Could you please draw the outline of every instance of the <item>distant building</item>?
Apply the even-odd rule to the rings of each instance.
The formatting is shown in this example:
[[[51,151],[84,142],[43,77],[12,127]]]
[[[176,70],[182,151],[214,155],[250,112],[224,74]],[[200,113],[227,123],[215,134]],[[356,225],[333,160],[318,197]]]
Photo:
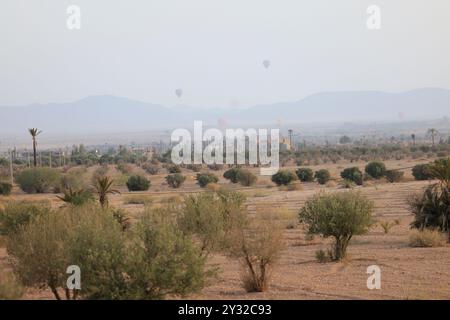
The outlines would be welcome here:
[[[279,149],[281,152],[284,151],[290,151],[291,149],[291,147],[289,139],[285,138],[281,138],[283,139],[281,140]]]

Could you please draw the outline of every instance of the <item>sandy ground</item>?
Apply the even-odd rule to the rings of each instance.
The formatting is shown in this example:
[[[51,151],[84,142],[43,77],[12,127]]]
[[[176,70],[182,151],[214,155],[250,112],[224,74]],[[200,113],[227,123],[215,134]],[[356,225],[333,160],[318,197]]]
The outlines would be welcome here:
[[[318,237],[310,241],[305,240],[304,232],[300,226],[291,229],[286,226],[296,224],[297,214],[305,200],[320,190],[335,191],[340,187],[326,187],[313,183],[303,184],[303,189],[295,191],[282,191],[272,185],[269,178],[260,178],[256,187],[248,188],[241,188],[248,196],[247,207],[251,214],[257,215],[266,212],[274,214],[281,223],[286,225],[283,234],[285,246],[278,264],[273,273],[270,289],[263,293],[247,293],[242,289],[239,276],[240,266],[235,260],[219,255],[212,256],[211,263],[218,265],[221,271],[202,292],[189,296],[190,299],[237,299],[241,300],[262,299],[450,299],[450,246],[438,248],[413,248],[408,246],[409,226],[413,218],[408,209],[406,198],[412,193],[422,190],[429,182],[414,182],[408,172],[405,177],[405,182],[392,184],[382,183],[358,188],[362,193],[375,202],[375,216],[378,221],[390,221],[399,220],[400,224],[393,227],[387,235],[379,225],[375,226],[367,235],[354,237],[349,247],[349,255],[346,261],[341,263],[318,263],[315,259],[315,250],[328,248],[329,240]],[[193,178],[196,173],[189,172],[190,177],[182,189],[175,191],[169,189],[163,182],[164,174],[151,176],[152,186],[148,192],[144,193],[153,198],[155,203],[183,193],[200,191]],[[365,284],[369,275],[366,272],[369,265],[378,265],[381,269],[381,290],[369,290]],[[140,205],[123,204],[129,193],[124,193],[111,198],[111,204],[125,208],[134,214],[144,207]],[[55,207],[60,203],[54,195],[24,195],[16,190],[10,198],[34,200],[50,199]],[[422,159],[417,161],[390,161],[386,163],[389,169],[409,167],[429,160]],[[29,290],[24,297],[28,299],[52,299],[52,295],[47,291]],[[311,169],[328,168],[336,178],[341,169],[350,165],[322,165]],[[7,265],[7,256],[4,248],[0,248],[0,264]],[[362,168],[365,163],[358,163]],[[227,183],[222,179],[220,183]]]

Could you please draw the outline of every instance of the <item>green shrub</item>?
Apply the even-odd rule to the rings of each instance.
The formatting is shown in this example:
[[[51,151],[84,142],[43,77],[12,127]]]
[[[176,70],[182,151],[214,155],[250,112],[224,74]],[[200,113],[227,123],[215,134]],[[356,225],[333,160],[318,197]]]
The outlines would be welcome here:
[[[323,185],[327,183],[331,178],[330,172],[329,171],[325,169],[322,169],[315,172],[315,177],[317,180],[319,184]]]
[[[303,182],[310,182],[314,181],[314,172],[309,168],[300,168],[296,170],[296,174],[300,181]]]
[[[428,187],[423,194],[416,194],[411,196],[408,201],[411,210],[414,214],[415,218],[411,225],[412,227],[420,229],[427,228],[439,228],[443,231],[447,231],[447,212],[450,204],[448,199],[443,199],[447,201],[441,201],[441,196],[434,188]]]
[[[207,269],[205,258],[194,244],[192,240],[183,233],[170,218],[171,212],[165,208],[146,212],[137,227],[137,237],[132,246],[127,270],[130,278],[126,293],[120,298],[133,299],[163,299],[167,294],[182,296],[201,290],[206,284],[208,278],[213,274],[212,270]]]
[[[22,171],[17,175],[16,180],[22,190],[27,193],[44,193],[49,191],[57,186],[59,179],[59,174],[57,170],[49,168],[30,168]]]
[[[121,299],[127,291],[127,255],[126,238],[123,229],[111,211],[102,209],[98,206],[84,206],[82,207],[73,207],[56,214],[67,216],[60,222],[53,222],[57,229],[66,229],[67,236],[61,239],[62,243],[61,255],[66,262],[61,271],[65,272],[68,265],[78,265],[81,270],[81,290],[78,294],[87,299]],[[42,244],[43,248],[47,245],[51,247],[56,244],[52,240]],[[61,283],[61,287],[65,288],[65,283]],[[55,268],[56,273],[60,270]],[[40,228],[40,225],[34,227]]]
[[[68,207],[52,214],[39,216],[8,239],[7,248],[12,260],[14,271],[26,286],[40,288],[49,287],[57,299],[62,299],[61,292],[66,292],[65,297],[72,300],[78,297],[90,299],[160,299],[169,294],[182,296],[202,289],[210,272],[205,266],[205,259],[189,237],[185,236],[171,218],[172,212],[162,209],[152,212],[146,211],[134,231],[128,234],[111,211],[100,207],[91,205],[78,207]],[[67,268],[70,264],[79,266],[82,272],[82,281],[81,290],[66,290]]]
[[[12,189],[12,185],[11,184],[6,182],[1,182],[0,180],[0,195],[6,195],[4,196],[10,195]]]
[[[196,179],[200,187],[205,187],[210,183],[217,183],[219,180],[219,178],[215,175],[211,173],[198,173],[196,177]]]
[[[414,166],[412,169],[412,175],[414,176],[415,180],[429,180],[433,178],[429,169],[430,164],[421,164]]]
[[[348,245],[353,236],[367,233],[373,222],[372,219],[373,203],[364,197],[360,193],[349,191],[330,194],[321,193],[314,196],[306,202],[304,207],[299,214],[299,220],[306,225],[310,234],[319,234],[325,237],[334,237],[333,260],[339,260],[345,258]]]
[[[134,175],[130,176],[126,184],[127,187],[129,191],[145,191],[149,189],[150,185],[150,181],[146,178],[143,176],[137,175]]]
[[[352,181],[358,185],[362,185],[363,183],[363,173],[356,167],[350,167],[352,168],[347,168],[342,171],[341,173],[341,177],[344,179]]]
[[[177,173],[181,173],[181,168],[177,165],[170,165],[167,167],[167,171],[171,174]]]
[[[26,202],[6,202],[4,209],[0,209],[0,235],[9,235],[18,231],[20,227],[23,227],[29,223],[38,216],[50,214],[50,205],[35,204]]]
[[[211,192],[207,192],[196,195],[188,196],[185,200],[183,208],[181,212],[178,216],[178,225],[185,234],[195,236],[200,242],[202,251],[205,256],[214,251],[220,250],[226,247],[229,243],[228,233],[237,225],[245,225],[246,213],[242,207],[246,197],[241,193],[232,191],[221,190],[215,193]]]
[[[253,174],[250,170],[244,169],[240,169],[242,170],[239,170],[236,177],[239,182],[242,186],[250,186],[256,183],[257,179],[257,176]]]
[[[233,167],[224,172],[223,177],[233,183],[238,183],[237,175],[241,168],[235,167]]]
[[[450,213],[449,209],[450,205],[450,159],[440,159],[429,165],[428,169],[430,176],[438,180],[439,182],[429,185],[421,195],[413,195],[409,200],[409,204],[412,211],[415,215],[415,219],[411,225],[412,227],[422,229],[426,228],[437,229],[443,232],[448,232],[450,241]]]
[[[279,186],[283,185],[287,185],[293,182],[294,181],[298,180],[298,179],[295,173],[291,172],[292,171],[282,169],[272,176],[271,180]]]
[[[390,182],[392,183],[401,181],[404,175],[404,172],[399,170],[387,170],[385,173],[386,179]]]
[[[39,288],[50,288],[56,299],[61,299],[57,288],[65,288],[67,276],[66,271],[67,266],[72,264],[67,251],[66,244],[70,231],[66,222],[69,217],[63,214],[56,214],[52,213],[38,216],[17,232],[13,233],[8,237],[7,246],[8,253],[12,260],[12,264],[14,271],[25,286]]]
[[[386,167],[384,163],[380,161],[373,161],[366,165],[365,170],[366,173],[375,179],[379,179],[383,177],[386,171]]]
[[[171,174],[167,176],[165,178],[169,186],[170,186],[173,188],[178,188],[183,184],[186,179],[186,177],[178,173],[174,173],[176,174]]]
[[[83,205],[91,201],[94,201],[94,197],[92,193],[88,190],[82,189],[75,190],[69,187],[68,189],[64,189],[62,190],[63,196],[57,196],[59,199],[66,203],[77,206]]]

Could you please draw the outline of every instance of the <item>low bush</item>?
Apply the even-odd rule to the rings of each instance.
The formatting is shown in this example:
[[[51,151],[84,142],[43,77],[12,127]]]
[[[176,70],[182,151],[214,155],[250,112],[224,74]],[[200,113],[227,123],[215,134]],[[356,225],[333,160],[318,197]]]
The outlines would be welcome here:
[[[241,193],[232,191],[221,190],[215,193],[209,192],[201,193],[197,195],[188,196],[185,200],[181,213],[178,216],[178,224],[183,232],[187,235],[195,236],[200,243],[200,248],[205,256],[211,252],[221,250],[227,247],[229,239],[227,237],[228,233],[233,230],[236,225],[245,224],[246,218],[246,213],[242,207],[246,197]]]
[[[272,223],[266,221],[258,223],[254,222],[247,227],[241,225],[235,232],[233,239],[234,241],[230,251],[231,255],[239,260],[242,266],[241,280],[243,288],[248,292],[263,292],[268,289],[273,271],[280,256],[283,245],[281,231],[279,227]]]
[[[233,167],[224,172],[223,177],[228,180],[232,183],[238,183],[237,175],[241,168],[235,167]]]
[[[64,189],[62,190],[63,196],[58,196],[56,197],[68,204],[74,205],[77,206],[83,205],[91,201],[94,201],[94,197],[92,193],[88,190],[82,189],[75,190],[69,187],[68,189]]]
[[[51,213],[50,205],[36,204],[31,203],[27,202],[7,202],[2,210],[0,208],[0,235],[5,235],[7,236],[17,231],[29,223],[34,219],[39,216],[43,215],[47,215]]]
[[[296,174],[297,176],[301,182],[310,182],[314,181],[314,173],[312,169],[308,168],[300,168],[296,170]]]
[[[287,185],[293,182],[294,181],[298,180],[298,178],[296,174],[288,170],[282,169],[283,170],[279,170],[276,174],[272,175],[272,179],[271,177],[272,182],[273,182],[279,186],[283,185]]]
[[[176,165],[171,165],[167,166],[167,169],[168,173],[172,174],[177,173],[181,173],[181,169],[180,166]]]
[[[315,172],[315,178],[316,178],[318,183],[322,185],[327,184],[328,180],[329,182],[331,178],[330,172],[328,170],[324,169],[321,169]]]
[[[126,184],[127,187],[129,191],[145,191],[149,189],[150,185],[150,181],[146,178],[144,176],[136,175],[132,175],[134,176],[130,176]]]
[[[356,167],[350,167],[352,168],[348,168],[344,169],[341,173],[341,177],[344,179],[352,181],[356,184],[358,185],[362,185],[363,183],[363,173]]]
[[[412,169],[412,175],[414,176],[415,180],[429,180],[433,178],[431,173],[429,169],[431,165],[427,164],[420,164],[415,166]]]
[[[438,230],[425,229],[423,230],[412,230],[409,239],[409,245],[413,247],[438,247],[445,246],[446,242],[445,236]]]
[[[178,188],[183,184],[186,179],[186,177],[181,174],[177,173],[173,174],[171,174],[167,176],[165,178],[169,186],[170,186],[173,188]]]
[[[386,167],[384,163],[380,161],[373,161],[366,165],[365,170],[366,173],[375,179],[379,179],[383,177],[386,171]]]
[[[46,168],[30,168],[22,171],[16,176],[16,180],[22,190],[27,193],[44,193],[54,189],[58,185],[59,179],[59,174],[56,169]]]
[[[430,174],[433,178],[438,180],[438,182],[432,184],[427,187],[422,195],[418,195],[412,196],[409,202],[411,208],[416,217],[411,225],[414,228],[422,229],[426,228],[437,229],[443,232],[447,232],[449,241],[450,241],[450,213],[449,209],[450,205],[450,158],[448,159],[440,159],[431,164],[428,169]]]
[[[402,179],[404,175],[404,173],[403,171],[395,170],[387,170],[385,173],[386,179],[391,183],[400,182]]]
[[[250,170],[244,169],[240,169],[242,170],[239,170],[236,177],[239,183],[243,186],[251,186],[255,184],[257,180],[257,176],[253,174]]]
[[[211,173],[198,173],[196,177],[196,179],[200,187],[205,187],[210,183],[217,183],[219,180],[219,178],[215,175]]]
[[[12,190],[12,185],[10,183],[6,182],[1,182],[0,180],[0,195],[4,195],[5,196],[10,195],[10,194]]]

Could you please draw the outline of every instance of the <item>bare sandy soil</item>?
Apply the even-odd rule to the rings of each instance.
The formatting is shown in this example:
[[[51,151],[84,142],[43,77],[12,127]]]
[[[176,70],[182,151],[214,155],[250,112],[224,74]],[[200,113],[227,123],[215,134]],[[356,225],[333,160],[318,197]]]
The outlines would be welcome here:
[[[377,224],[367,235],[354,237],[349,247],[349,255],[346,261],[341,263],[318,263],[315,258],[315,251],[328,248],[330,241],[319,237],[307,240],[301,226],[296,225],[298,211],[306,200],[321,189],[331,192],[339,190],[338,186],[320,186],[315,183],[304,183],[303,190],[289,191],[282,191],[272,185],[269,177],[260,178],[257,187],[241,188],[248,196],[247,207],[251,214],[257,215],[267,213],[273,214],[280,223],[285,226],[283,235],[285,244],[279,263],[273,273],[270,289],[263,293],[246,293],[241,286],[239,273],[240,269],[239,263],[221,255],[213,255],[211,263],[219,265],[221,271],[202,292],[187,297],[191,299],[237,299],[241,300],[262,299],[450,299],[450,246],[438,248],[413,248],[408,246],[409,226],[413,218],[408,208],[406,201],[410,194],[422,190],[429,182],[414,182],[409,172],[405,176],[405,182],[391,184],[381,183],[356,188],[375,202],[375,214],[377,221],[390,221],[399,220],[399,225],[394,226],[387,235]],[[152,187],[146,194],[154,198],[154,205],[165,199],[185,193],[200,191],[193,178],[195,173],[186,171],[191,176],[181,190],[174,191],[165,186],[163,180],[165,174],[150,177],[152,181]],[[369,290],[365,284],[369,275],[365,272],[370,265],[378,265],[381,269],[381,290]],[[112,205],[123,207],[133,213],[139,212],[144,206],[125,204],[124,200],[130,194],[124,193],[111,198]],[[59,205],[55,195],[24,195],[16,191],[10,198],[35,200],[50,199],[55,207]],[[391,161],[386,163],[389,169],[410,167],[417,163],[428,162],[424,159],[420,161]],[[30,290],[24,298],[29,299],[52,299],[51,292]],[[350,165],[322,165],[311,169],[326,168],[331,170],[333,176],[338,177],[338,172]],[[0,264],[7,265],[7,256],[4,248],[0,248]],[[225,179],[219,182],[226,184]]]

